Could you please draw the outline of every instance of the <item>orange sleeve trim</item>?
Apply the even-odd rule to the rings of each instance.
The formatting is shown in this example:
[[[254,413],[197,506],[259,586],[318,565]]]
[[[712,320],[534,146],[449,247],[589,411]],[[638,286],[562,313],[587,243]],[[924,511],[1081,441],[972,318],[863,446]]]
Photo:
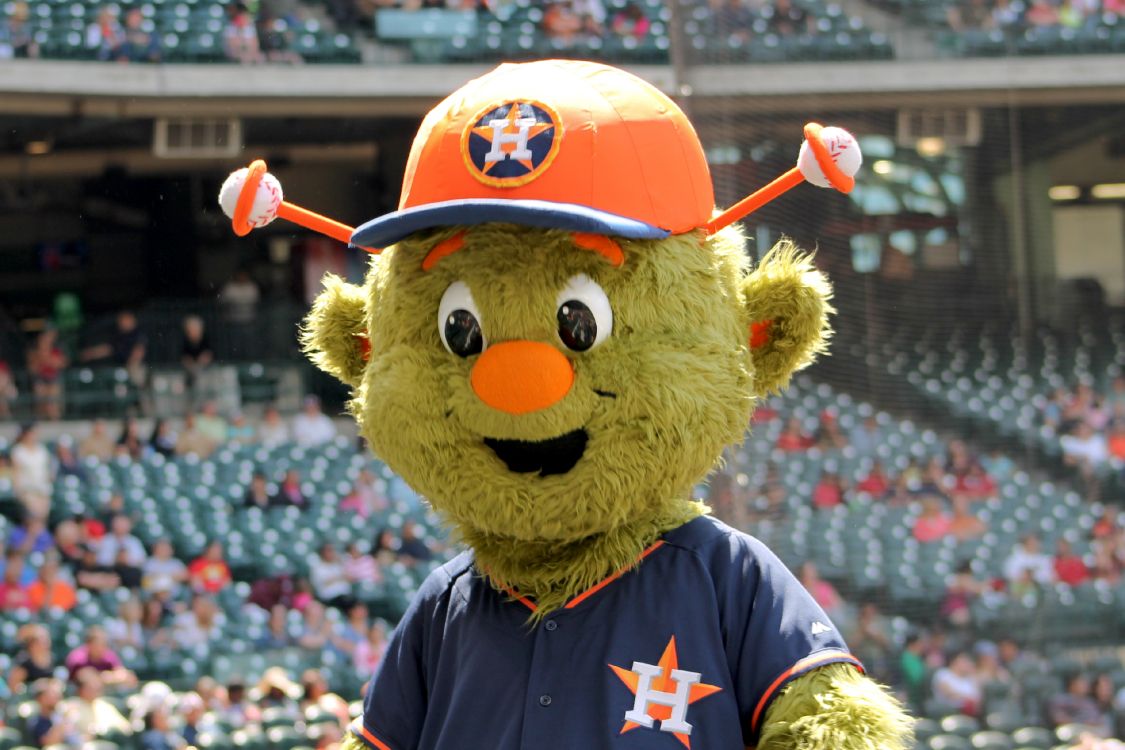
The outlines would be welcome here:
[[[799,661],[776,678],[770,685],[760,699],[751,717],[751,731],[757,731],[761,715],[776,691],[791,678],[818,665],[831,662],[843,662],[850,663],[861,672],[865,672],[860,662],[853,655],[840,651],[833,651],[818,654],[814,654]]]
[[[352,730],[358,730],[363,738],[377,750],[392,750],[387,744],[381,741],[362,725],[362,723],[357,721],[352,724]]]
[[[577,596],[565,605],[564,609],[571,609],[626,573],[632,566],[622,569]],[[664,544],[663,540],[658,540],[643,551],[636,561],[638,563]]]

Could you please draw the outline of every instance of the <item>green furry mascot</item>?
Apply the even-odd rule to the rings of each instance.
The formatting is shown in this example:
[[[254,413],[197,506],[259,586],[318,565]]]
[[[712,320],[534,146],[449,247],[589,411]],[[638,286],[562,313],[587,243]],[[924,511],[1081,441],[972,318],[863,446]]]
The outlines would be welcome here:
[[[758,541],[711,518],[690,493],[728,446],[740,442],[755,404],[826,348],[830,291],[827,281],[795,247],[783,242],[751,269],[739,233],[727,226],[753,205],[716,216],[709,173],[697,137],[681,111],[659,91],[624,71],[588,62],[547,61],[501,67],[453,93],[426,117],[410,155],[400,210],[366,223],[349,236],[355,246],[387,248],[374,257],[362,288],[330,276],[306,321],[302,341],[314,363],[352,387],[351,411],[376,454],[434,505],[469,549],[428,577],[398,628],[345,745],[347,750],[437,748],[758,748],[762,750],[894,750],[911,745],[910,720],[890,694],[867,678],[828,618],[781,563]],[[854,140],[828,129],[812,131],[799,168],[770,188],[773,195],[803,180],[840,187],[859,164]],[[287,214],[233,176],[222,201],[245,229],[260,222],[254,212]]]

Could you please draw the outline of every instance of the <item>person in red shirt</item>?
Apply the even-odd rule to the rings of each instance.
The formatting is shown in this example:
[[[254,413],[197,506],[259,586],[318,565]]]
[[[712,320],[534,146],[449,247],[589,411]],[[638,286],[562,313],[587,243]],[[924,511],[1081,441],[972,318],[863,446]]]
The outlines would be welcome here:
[[[1054,560],[1054,568],[1057,581],[1073,586],[1077,586],[1089,580],[1090,572],[1081,557],[1073,553],[1070,543],[1064,539],[1060,539],[1056,545],[1056,552]]]
[[[71,610],[77,603],[76,592],[73,585],[69,582],[59,577],[59,563],[57,557],[52,555],[45,560],[38,571],[38,579],[27,588],[27,596],[31,610],[52,609]]]
[[[27,589],[22,580],[24,569],[24,555],[15,548],[7,551],[3,573],[3,577],[0,581],[0,611],[21,609],[31,607]]]
[[[883,467],[880,461],[874,461],[868,474],[855,485],[855,491],[866,493],[877,499],[885,496],[890,488],[890,482],[884,471]]]
[[[778,449],[789,452],[803,451],[811,447],[813,440],[802,432],[800,420],[794,417],[789,419],[784,430],[778,438],[776,445]]]
[[[837,474],[829,472],[823,472],[819,481],[813,491],[812,500],[813,506],[817,508],[829,508],[837,506],[844,502],[844,487]]]
[[[231,583],[232,579],[230,568],[223,558],[222,544],[218,541],[213,541],[208,545],[203,554],[190,565],[188,569],[190,584],[195,591],[215,594],[226,586]]]
[[[914,536],[920,542],[926,543],[939,540],[950,533],[951,520],[949,515],[944,512],[941,501],[934,497],[930,497],[923,501],[923,508],[922,513],[915,522],[913,529]]]

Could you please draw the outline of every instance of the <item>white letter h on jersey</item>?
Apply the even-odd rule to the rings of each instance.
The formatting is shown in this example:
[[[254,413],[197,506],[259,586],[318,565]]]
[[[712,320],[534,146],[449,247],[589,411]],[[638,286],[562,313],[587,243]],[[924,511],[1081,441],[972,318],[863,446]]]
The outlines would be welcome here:
[[[527,147],[529,128],[537,123],[536,117],[526,117],[513,120],[506,118],[493,119],[488,121],[488,125],[493,131],[490,151],[485,154],[485,162],[498,162],[508,158],[516,161],[532,159],[533,154]],[[501,145],[506,143],[516,143],[516,149],[506,153],[500,150]],[[504,133],[505,128],[514,125],[519,128],[517,133]]]
[[[677,685],[674,693],[654,690],[651,686],[652,680],[663,673],[662,667],[635,661],[632,666],[632,671],[639,675],[634,707],[624,715],[625,720],[649,728],[653,728],[654,720],[647,713],[648,707],[653,704],[671,707],[671,716],[661,722],[660,731],[690,735],[693,726],[685,721],[685,717],[689,702],[691,685],[701,681],[701,673],[674,669],[670,673],[671,680]]]

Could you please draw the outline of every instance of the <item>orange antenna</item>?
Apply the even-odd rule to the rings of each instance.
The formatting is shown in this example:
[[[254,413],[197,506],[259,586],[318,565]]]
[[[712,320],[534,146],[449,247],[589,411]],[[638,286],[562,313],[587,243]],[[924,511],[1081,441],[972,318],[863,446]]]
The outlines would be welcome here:
[[[244,236],[254,229],[265,225],[277,218],[281,218],[349,245],[354,228],[284,200],[280,184],[275,177],[268,172],[266,163],[260,159],[254,161],[246,168],[235,171],[225,181],[220,192],[219,203],[223,210],[231,219],[234,232],[239,236]],[[363,247],[367,252],[378,253],[379,249]]]
[[[807,123],[804,128],[805,140],[801,148],[797,165],[711,220],[704,227],[708,234],[712,234],[745,217],[805,181],[823,187],[831,187],[845,194],[850,193],[854,186],[854,176],[862,162],[862,155],[856,139],[849,132],[837,127],[823,127],[817,123]]]

